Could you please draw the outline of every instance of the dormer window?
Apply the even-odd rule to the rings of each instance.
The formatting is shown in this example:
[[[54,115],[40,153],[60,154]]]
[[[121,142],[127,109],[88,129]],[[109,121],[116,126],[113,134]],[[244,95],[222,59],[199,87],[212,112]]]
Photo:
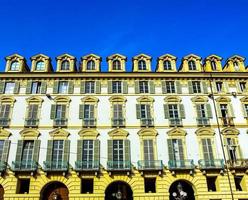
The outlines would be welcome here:
[[[20,66],[20,63],[17,61],[15,61],[11,63],[11,65],[10,70],[13,71],[18,71]]]
[[[45,63],[42,61],[38,61],[36,64],[36,70],[39,71],[44,71],[45,69]]]
[[[138,60],[138,69],[141,70],[146,70],[146,62],[144,60],[140,60],[139,62]]]
[[[114,60],[113,63],[113,70],[121,70],[121,62],[118,60]]]
[[[95,70],[95,61],[91,60],[87,62],[87,70]]]
[[[70,68],[70,64],[68,60],[64,60],[61,65],[61,70],[69,70]]]
[[[171,62],[169,60],[165,60],[163,63],[164,70],[172,70]]]
[[[234,63],[233,61],[234,69],[235,71],[239,71],[239,65],[237,61],[235,61]]]
[[[195,61],[191,60],[189,62],[188,60],[188,64],[189,70],[196,70],[196,65]]]
[[[215,71],[217,70],[216,63],[215,61],[211,61],[211,68],[214,72]]]

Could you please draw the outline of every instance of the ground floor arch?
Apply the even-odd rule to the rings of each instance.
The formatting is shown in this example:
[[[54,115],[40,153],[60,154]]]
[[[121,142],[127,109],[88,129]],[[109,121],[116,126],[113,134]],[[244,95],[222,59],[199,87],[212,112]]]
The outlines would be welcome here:
[[[69,200],[69,191],[67,187],[62,183],[57,181],[56,181],[49,183],[43,187],[43,188],[40,193],[40,200],[55,200],[53,199],[60,200]]]
[[[195,200],[195,196],[194,191],[191,184],[188,182],[184,180],[178,180],[174,182],[173,182],[171,186],[170,187],[169,191],[170,195],[170,200],[175,200],[179,199],[186,200]]]
[[[133,193],[131,188],[130,185],[123,181],[115,181],[111,183],[110,183],[106,189],[105,192],[105,200],[133,200]]]
[[[4,200],[4,189],[2,185],[0,185],[0,200]]]

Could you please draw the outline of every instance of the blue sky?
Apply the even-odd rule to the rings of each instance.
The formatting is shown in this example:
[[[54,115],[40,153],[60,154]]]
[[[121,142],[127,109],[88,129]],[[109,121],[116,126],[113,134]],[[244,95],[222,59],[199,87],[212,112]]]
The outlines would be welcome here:
[[[216,54],[221,56],[225,59],[235,53],[248,58],[248,13],[247,15],[248,4],[248,0],[173,0],[118,0],[92,0],[88,1],[78,0],[5,0],[0,0],[0,71],[4,71],[5,63],[4,57],[13,53],[18,53],[26,57],[30,66],[30,57],[38,53],[43,53],[49,56],[53,59],[53,67],[55,67],[55,57],[65,52],[74,55],[79,60],[81,56],[91,53],[97,54],[103,57],[102,69],[105,71],[107,67],[105,57],[117,52],[128,56],[127,68],[131,70],[131,61],[132,57],[140,53],[145,53],[153,56],[153,69],[155,68],[156,58],[165,53],[169,53],[178,57],[178,66],[182,57],[190,53],[194,53],[203,57],[203,58],[211,54]]]

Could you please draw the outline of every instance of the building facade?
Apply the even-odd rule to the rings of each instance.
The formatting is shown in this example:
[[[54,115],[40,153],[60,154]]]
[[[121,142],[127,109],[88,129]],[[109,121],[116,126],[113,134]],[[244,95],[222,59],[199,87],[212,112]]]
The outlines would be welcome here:
[[[81,58],[79,70],[76,66],[76,58],[68,54],[56,57],[57,65],[54,72],[49,56],[41,54],[31,57],[32,65],[28,68],[25,57],[15,54],[6,58],[6,70],[0,74],[0,199],[13,200],[43,200],[47,199],[76,200],[83,199],[100,200],[104,199],[151,200],[185,199],[192,200],[248,200],[248,134],[248,88],[247,84],[248,76],[243,57],[236,55],[228,59],[222,68],[220,56],[212,55],[204,59],[193,54],[184,57],[177,71],[176,58],[168,53],[158,58],[155,73],[151,69],[151,56],[141,54],[133,57],[133,72],[126,72],[126,57],[117,53],[107,58],[109,72],[100,72],[102,57],[92,54]]]

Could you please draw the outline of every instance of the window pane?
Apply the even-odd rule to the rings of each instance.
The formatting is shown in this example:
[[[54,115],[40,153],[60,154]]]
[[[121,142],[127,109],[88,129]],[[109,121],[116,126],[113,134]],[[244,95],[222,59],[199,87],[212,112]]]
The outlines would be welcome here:
[[[6,82],[5,86],[5,90],[4,93],[7,94],[13,94],[15,86],[15,83],[13,82]]]
[[[20,63],[17,61],[15,61],[11,63],[11,65],[10,70],[13,71],[18,71],[20,66]]]
[[[42,61],[40,61],[36,63],[36,70],[39,71],[43,71],[45,68],[45,63]]]

